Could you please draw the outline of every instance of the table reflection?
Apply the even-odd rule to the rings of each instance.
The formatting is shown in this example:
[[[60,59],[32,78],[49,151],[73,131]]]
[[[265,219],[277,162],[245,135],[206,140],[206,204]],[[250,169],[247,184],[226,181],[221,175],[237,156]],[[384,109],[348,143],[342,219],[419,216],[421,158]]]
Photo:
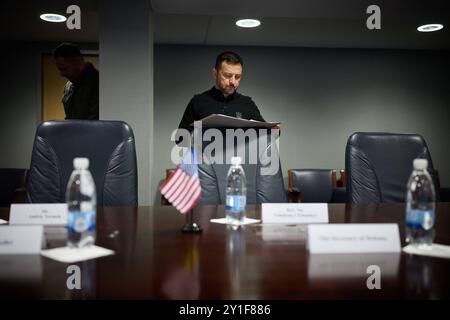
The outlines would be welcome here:
[[[230,286],[231,293],[233,297],[240,298],[239,295],[242,291],[242,283],[241,276],[243,272],[250,271],[246,269],[246,243],[245,226],[241,226],[237,228],[227,224],[227,231],[226,235],[227,239],[226,243],[227,247],[226,253],[229,266],[228,268],[229,272]]]
[[[261,224],[261,236],[264,242],[270,242],[302,242],[306,242],[307,236],[307,225],[292,225],[270,224]]]
[[[38,254],[34,255],[0,255],[0,279],[1,283],[30,284],[40,283],[42,276],[42,267],[41,256]]]
[[[355,254],[309,254],[308,261],[308,278],[309,282],[313,282],[317,280],[334,279],[365,278],[369,276],[367,269],[369,266],[374,265],[379,267],[381,271],[381,275],[383,279],[390,278],[396,278],[399,271],[400,253],[385,253],[363,254],[353,253]]]
[[[180,256],[179,263],[168,271],[165,278],[162,283],[162,292],[165,299],[180,300],[194,300],[199,298],[200,294],[200,253],[198,246],[199,236],[193,235],[187,239],[188,244],[184,256]]]

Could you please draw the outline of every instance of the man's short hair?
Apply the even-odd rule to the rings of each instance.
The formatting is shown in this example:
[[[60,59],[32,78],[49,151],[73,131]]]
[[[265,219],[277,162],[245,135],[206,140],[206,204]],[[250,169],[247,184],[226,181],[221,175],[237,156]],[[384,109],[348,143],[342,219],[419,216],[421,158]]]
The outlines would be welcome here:
[[[75,45],[70,43],[62,43],[54,50],[53,55],[54,58],[63,58],[78,57],[82,57],[82,55],[79,48]]]
[[[217,56],[215,65],[215,69],[218,70],[221,68],[223,60],[224,61],[228,62],[226,63],[235,64],[239,64],[243,67],[243,60],[239,54],[235,52],[231,51],[225,51],[227,52],[223,52]]]

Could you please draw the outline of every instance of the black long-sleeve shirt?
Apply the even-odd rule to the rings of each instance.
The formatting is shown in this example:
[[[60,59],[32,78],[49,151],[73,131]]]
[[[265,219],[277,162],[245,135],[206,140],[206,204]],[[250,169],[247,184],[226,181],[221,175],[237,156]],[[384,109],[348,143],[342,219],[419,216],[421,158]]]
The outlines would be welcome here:
[[[209,90],[194,96],[190,101],[185,111],[178,128],[183,128],[192,131],[193,129],[192,123],[212,114],[221,114],[249,120],[265,121],[256,105],[251,98],[236,92],[226,98],[221,91],[214,87]]]

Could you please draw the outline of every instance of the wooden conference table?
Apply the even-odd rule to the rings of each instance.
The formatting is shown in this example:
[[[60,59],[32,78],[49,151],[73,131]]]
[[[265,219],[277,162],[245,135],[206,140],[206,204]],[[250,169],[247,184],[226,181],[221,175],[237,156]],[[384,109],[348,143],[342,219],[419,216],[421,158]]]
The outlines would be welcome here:
[[[210,223],[209,219],[224,216],[224,206],[206,206],[196,208],[194,218],[203,228],[202,234],[187,234],[180,232],[186,218],[170,207],[155,206],[134,208],[99,208],[97,220],[97,245],[114,250],[115,255],[77,263],[81,271],[81,290],[69,290],[66,285],[68,264],[57,262],[37,255],[26,256],[0,255],[0,298],[67,299],[208,299],[220,300],[239,299],[392,299],[402,298],[437,299],[450,298],[450,260],[402,254],[310,255],[306,249],[306,226],[284,226],[248,225],[236,231],[220,224]],[[399,223],[402,240],[404,237],[404,204],[355,205],[343,204],[329,204],[330,223]],[[450,244],[450,203],[439,203],[437,208],[435,243]],[[381,267],[381,290],[369,290],[366,285],[367,277],[367,267],[374,264]],[[247,216],[260,218],[260,206],[249,206]],[[8,221],[9,208],[1,208],[0,217]]]

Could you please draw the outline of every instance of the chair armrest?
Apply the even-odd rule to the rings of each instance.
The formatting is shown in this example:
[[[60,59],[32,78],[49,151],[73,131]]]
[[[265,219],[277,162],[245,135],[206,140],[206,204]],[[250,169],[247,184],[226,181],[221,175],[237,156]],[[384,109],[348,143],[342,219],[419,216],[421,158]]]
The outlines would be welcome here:
[[[301,202],[301,194],[298,188],[293,187],[288,189],[288,202],[291,203],[296,203]]]
[[[26,203],[26,188],[22,187],[20,188],[16,188],[14,191],[13,203]]]
[[[348,200],[348,196],[345,187],[337,187],[339,188],[335,188],[333,191],[332,203],[346,203]]]

